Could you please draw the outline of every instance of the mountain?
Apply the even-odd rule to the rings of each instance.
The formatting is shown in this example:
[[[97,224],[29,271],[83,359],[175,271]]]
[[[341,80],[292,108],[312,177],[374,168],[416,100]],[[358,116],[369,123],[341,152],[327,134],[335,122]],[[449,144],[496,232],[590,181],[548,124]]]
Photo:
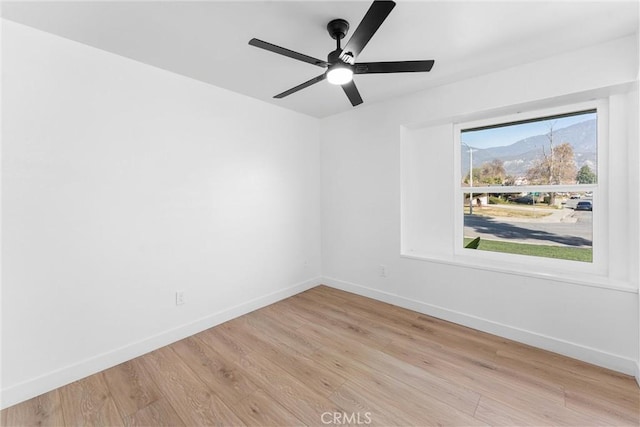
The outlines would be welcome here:
[[[541,157],[544,149],[546,153],[550,153],[550,143],[546,134],[541,134],[523,139],[506,146],[502,146],[483,149],[473,147],[473,166],[477,167],[496,158],[502,160],[507,174],[516,177],[524,177],[537,158]],[[554,147],[567,142],[573,147],[577,169],[586,164],[594,171],[596,170],[597,155],[596,130],[596,119],[592,119],[554,130]],[[469,169],[468,156],[462,155],[462,176],[467,176]]]

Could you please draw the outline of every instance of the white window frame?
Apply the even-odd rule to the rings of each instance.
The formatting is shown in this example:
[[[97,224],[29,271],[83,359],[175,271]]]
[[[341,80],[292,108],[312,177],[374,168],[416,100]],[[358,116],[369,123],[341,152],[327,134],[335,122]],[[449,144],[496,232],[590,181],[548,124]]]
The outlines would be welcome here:
[[[454,123],[454,189],[455,193],[453,211],[455,215],[454,228],[454,257],[461,262],[469,261],[474,264],[482,263],[488,266],[492,265],[499,268],[530,269],[534,264],[542,273],[559,274],[574,273],[582,275],[592,274],[608,276],[608,220],[609,216],[608,205],[608,151],[609,113],[607,100],[596,100],[577,104],[569,104],[545,109],[520,112],[514,114],[473,121]],[[593,258],[591,263],[586,262],[468,249],[463,247],[464,225],[464,216],[463,195],[467,193],[487,193],[487,187],[461,187],[461,132],[466,129],[491,126],[554,116],[589,110],[597,110],[597,184],[503,186],[495,188],[499,192],[578,192],[593,191],[593,235],[592,242]]]

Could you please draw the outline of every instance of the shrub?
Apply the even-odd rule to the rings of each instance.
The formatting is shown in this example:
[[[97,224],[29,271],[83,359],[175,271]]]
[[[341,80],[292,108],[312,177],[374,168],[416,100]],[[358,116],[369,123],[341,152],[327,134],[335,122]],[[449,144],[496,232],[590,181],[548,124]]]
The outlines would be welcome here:
[[[489,196],[488,204],[504,204],[508,203],[507,201],[497,196]]]

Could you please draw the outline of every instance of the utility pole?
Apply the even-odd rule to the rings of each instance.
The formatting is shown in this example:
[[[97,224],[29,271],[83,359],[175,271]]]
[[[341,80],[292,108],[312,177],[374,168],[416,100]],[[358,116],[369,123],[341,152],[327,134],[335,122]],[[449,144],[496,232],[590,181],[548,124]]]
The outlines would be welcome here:
[[[467,147],[469,155],[469,183],[470,187],[473,187],[473,152],[474,150],[469,147],[466,143],[462,142],[463,145]],[[473,214],[473,194],[471,191],[470,196],[470,214]]]

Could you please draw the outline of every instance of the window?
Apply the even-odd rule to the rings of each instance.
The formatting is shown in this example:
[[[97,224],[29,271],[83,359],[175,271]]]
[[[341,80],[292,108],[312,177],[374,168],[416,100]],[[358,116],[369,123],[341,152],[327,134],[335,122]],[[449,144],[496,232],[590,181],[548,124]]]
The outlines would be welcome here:
[[[599,143],[601,106],[593,103],[559,110],[525,114],[487,121],[459,124],[455,128],[459,157],[458,193],[456,210],[459,218],[456,236],[457,253],[474,256],[493,256],[500,260],[506,257],[535,257],[560,260],[551,262],[575,262],[587,267],[599,257],[597,226],[594,221],[602,217],[605,203],[601,203],[598,150]],[[530,258],[518,258],[522,261]]]

